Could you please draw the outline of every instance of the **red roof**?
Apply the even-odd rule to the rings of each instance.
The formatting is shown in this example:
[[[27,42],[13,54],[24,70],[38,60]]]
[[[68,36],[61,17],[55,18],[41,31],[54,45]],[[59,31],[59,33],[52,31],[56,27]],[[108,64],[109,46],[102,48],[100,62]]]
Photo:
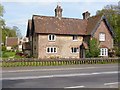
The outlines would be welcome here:
[[[18,38],[16,37],[7,37],[6,40],[6,45],[9,46],[14,46],[19,44]]]
[[[82,19],[65,18],[61,18],[61,19],[55,17],[41,16],[34,15],[33,18],[34,25],[35,31],[35,33],[44,33],[59,34],[75,34],[86,35],[86,29],[87,21]]]
[[[86,20],[87,19],[83,19],[67,18],[63,18],[65,17],[58,18],[50,16],[43,16],[37,15],[33,15],[33,16],[32,20],[28,20],[28,27],[27,32],[27,36],[28,38],[29,34],[33,34],[35,31],[35,33],[50,34],[60,34],[75,35],[91,35],[93,31],[94,32],[97,28],[98,24],[100,23],[101,19],[103,19],[103,16],[100,15],[94,16],[91,17]]]

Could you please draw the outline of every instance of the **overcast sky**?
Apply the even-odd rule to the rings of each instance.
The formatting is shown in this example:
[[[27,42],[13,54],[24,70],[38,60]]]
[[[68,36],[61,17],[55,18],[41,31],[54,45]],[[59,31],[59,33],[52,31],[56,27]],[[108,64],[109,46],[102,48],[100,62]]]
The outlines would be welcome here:
[[[97,10],[101,10],[104,6],[112,4],[113,5],[117,5],[119,0],[114,0],[114,2],[110,1],[111,0],[105,1],[106,0],[101,1],[103,0],[97,0],[100,2],[98,2],[94,0],[78,0],[74,2],[73,1],[75,0],[69,1],[71,0],[66,0],[66,3],[65,0],[63,1],[65,2],[58,0],[60,1],[56,0],[53,1],[45,0],[49,2],[44,2],[41,0],[36,2],[35,0],[30,1],[30,0],[29,1],[29,3],[27,0],[21,1],[23,0],[12,0],[10,3],[10,0],[9,1],[9,2],[6,0],[3,1],[5,2],[1,2],[4,7],[5,11],[4,16],[5,22],[6,20],[6,25],[10,27],[15,26],[17,26],[20,30],[23,36],[27,35],[26,34],[27,27],[27,23],[28,19],[31,19],[32,17],[32,15],[39,15],[50,16],[54,16],[54,9],[55,9],[57,4],[61,5],[61,6],[63,9],[63,17],[74,18],[80,18],[81,20],[82,16],[82,13],[86,11],[89,11],[91,14],[91,16],[95,15]]]

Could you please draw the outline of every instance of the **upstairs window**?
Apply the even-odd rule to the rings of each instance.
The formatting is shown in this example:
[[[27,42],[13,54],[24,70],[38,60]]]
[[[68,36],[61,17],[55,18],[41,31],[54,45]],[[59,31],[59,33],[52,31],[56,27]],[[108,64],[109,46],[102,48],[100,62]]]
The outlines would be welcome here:
[[[79,51],[78,47],[72,47],[71,50],[72,53],[78,53]]]
[[[99,41],[105,41],[105,33],[99,33]]]
[[[77,41],[78,39],[78,38],[75,34],[73,37],[73,41]]]
[[[48,40],[51,41],[55,41],[56,40],[56,36],[51,34],[52,35],[48,35]]]

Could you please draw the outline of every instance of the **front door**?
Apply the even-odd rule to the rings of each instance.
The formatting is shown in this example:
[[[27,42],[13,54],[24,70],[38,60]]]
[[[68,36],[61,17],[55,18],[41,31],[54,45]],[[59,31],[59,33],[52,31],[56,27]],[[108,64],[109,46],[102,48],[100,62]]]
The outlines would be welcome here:
[[[80,58],[85,58],[85,50],[82,44],[80,47]]]

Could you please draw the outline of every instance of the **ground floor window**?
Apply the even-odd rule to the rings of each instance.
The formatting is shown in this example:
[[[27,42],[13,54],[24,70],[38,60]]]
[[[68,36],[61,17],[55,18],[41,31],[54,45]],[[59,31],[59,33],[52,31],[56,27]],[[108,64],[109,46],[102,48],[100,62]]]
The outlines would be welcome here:
[[[47,47],[46,50],[47,53],[57,53],[57,48],[55,47]]]
[[[71,50],[72,53],[78,53],[79,52],[79,48],[77,47],[72,47]]]
[[[108,56],[108,49],[106,48],[101,48],[100,51],[100,56]]]

